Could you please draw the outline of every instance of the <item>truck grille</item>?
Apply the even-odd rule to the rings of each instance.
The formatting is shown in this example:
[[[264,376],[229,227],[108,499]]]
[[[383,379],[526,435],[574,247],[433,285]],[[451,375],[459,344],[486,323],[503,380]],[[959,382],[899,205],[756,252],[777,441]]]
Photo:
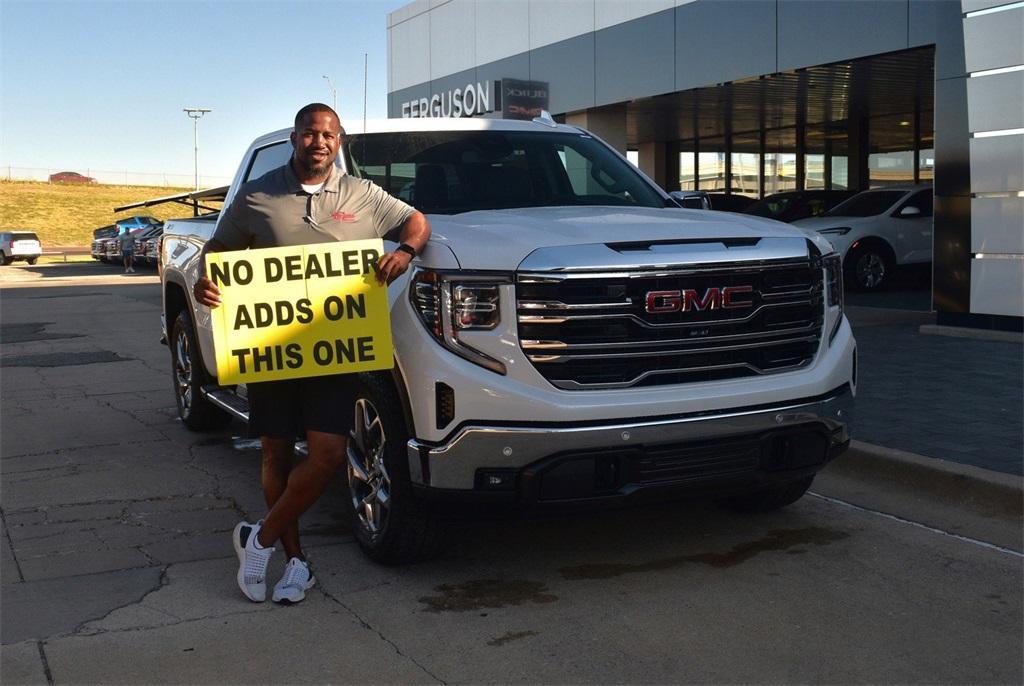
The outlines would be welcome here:
[[[810,365],[820,342],[824,315],[822,270],[816,259],[806,259],[738,265],[708,265],[697,268],[598,273],[519,273],[516,286],[519,341],[525,353],[541,374],[559,389],[578,390],[665,385],[778,373]],[[723,307],[723,292],[740,293],[731,302],[732,307]],[[654,296],[651,309],[677,310],[648,313],[650,293],[668,293]]]

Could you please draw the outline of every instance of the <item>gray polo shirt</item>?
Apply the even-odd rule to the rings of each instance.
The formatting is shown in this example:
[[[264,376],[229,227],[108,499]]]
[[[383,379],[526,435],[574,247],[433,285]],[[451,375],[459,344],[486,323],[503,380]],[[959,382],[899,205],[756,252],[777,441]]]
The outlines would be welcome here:
[[[289,163],[241,186],[231,204],[222,214],[213,236],[230,250],[289,246],[380,237],[402,224],[415,212],[414,208],[389,194],[371,181],[351,177],[335,167],[321,189],[314,194],[306,193]]]

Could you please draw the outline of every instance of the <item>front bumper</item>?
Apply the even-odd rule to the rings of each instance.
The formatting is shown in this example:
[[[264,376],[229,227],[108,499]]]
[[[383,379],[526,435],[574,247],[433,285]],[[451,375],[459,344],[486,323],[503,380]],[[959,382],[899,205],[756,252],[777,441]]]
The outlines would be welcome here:
[[[413,439],[407,443],[411,479],[421,493],[494,495],[496,500],[567,500],[626,495],[648,487],[655,489],[716,481],[739,486],[789,480],[817,471],[849,445],[848,423],[853,412],[853,394],[846,383],[823,396],[770,405],[627,421],[563,425],[466,425],[443,444],[429,445]]]

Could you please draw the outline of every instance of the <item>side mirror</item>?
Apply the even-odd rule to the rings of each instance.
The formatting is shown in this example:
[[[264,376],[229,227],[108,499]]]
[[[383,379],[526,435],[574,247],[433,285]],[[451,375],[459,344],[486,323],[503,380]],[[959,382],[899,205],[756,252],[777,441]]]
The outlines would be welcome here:
[[[903,217],[911,217],[920,216],[922,213],[920,209],[916,207],[912,206],[906,206],[899,212],[898,216]]]

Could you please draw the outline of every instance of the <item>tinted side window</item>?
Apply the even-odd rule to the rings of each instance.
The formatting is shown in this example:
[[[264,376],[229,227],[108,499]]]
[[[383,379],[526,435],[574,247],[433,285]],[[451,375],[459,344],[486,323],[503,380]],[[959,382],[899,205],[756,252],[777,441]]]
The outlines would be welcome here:
[[[902,207],[915,207],[921,211],[921,217],[929,217],[933,215],[933,189],[926,189],[914,194]]]
[[[243,181],[247,181],[258,178],[272,170],[283,165],[289,160],[292,150],[291,142],[283,141],[257,150],[247,173]]]

